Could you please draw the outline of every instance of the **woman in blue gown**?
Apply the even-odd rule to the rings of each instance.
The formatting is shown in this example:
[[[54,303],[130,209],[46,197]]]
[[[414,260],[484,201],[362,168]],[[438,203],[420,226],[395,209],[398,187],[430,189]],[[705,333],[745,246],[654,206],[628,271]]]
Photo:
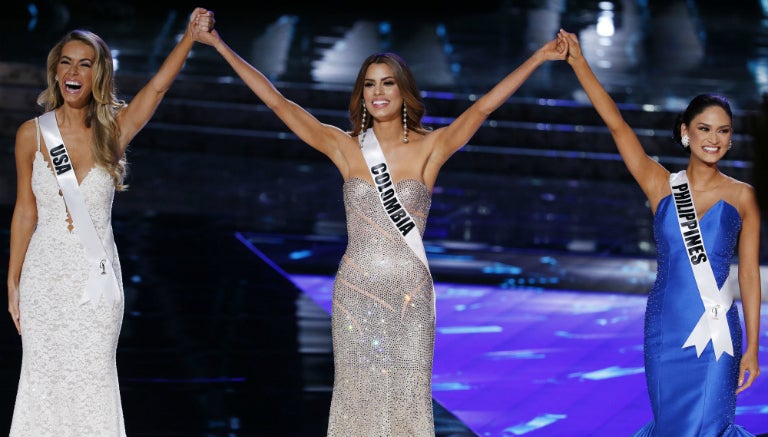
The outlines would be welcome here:
[[[657,253],[657,278],[648,298],[645,318],[644,351],[646,380],[654,418],[633,435],[638,436],[753,436],[749,432],[734,423],[737,394],[748,388],[759,374],[757,355],[761,298],[759,269],[760,213],[753,187],[723,174],[718,170],[718,163],[731,147],[732,113],[727,100],[720,96],[708,94],[696,96],[676,121],[672,137],[691,155],[686,169],[677,173],[671,173],[645,152],[636,135],[623,118],[615,103],[599,82],[582,54],[576,35],[561,30],[558,38],[568,46],[567,60],[595,108],[609,129],[626,166],[647,197],[654,217],[654,231]],[[743,350],[741,322],[734,296],[729,296],[727,290],[720,290],[729,275],[731,260],[738,248],[738,279],[746,332],[746,348]]]

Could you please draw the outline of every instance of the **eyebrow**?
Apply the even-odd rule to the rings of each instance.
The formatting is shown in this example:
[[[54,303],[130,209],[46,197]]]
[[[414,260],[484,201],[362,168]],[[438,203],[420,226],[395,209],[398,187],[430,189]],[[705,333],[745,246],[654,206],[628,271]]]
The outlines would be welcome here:
[[[702,122],[698,122],[696,126],[699,127],[703,126],[706,127],[714,127],[717,129],[723,129],[725,128],[732,129],[732,125],[730,124],[722,125],[718,126],[714,126],[708,123]]]
[[[92,62],[94,61],[90,58],[84,58],[76,59],[70,56],[62,54],[60,58],[60,60],[63,59],[72,60],[83,61],[87,61]]]
[[[395,77],[393,76],[387,76],[380,79],[383,81],[386,80],[395,80]],[[366,78],[365,81],[369,81],[373,82],[377,80],[373,78]]]

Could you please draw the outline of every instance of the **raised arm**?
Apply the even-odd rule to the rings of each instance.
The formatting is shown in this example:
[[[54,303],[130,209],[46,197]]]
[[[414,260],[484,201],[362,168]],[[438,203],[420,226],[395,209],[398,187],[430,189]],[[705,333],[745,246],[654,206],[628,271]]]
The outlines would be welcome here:
[[[120,145],[123,151],[154,114],[158,106],[182,68],[196,39],[196,35],[200,32],[206,31],[212,27],[214,22],[213,13],[201,8],[196,8],[190,15],[185,33],[164,61],[159,69],[149,81],[132,99],[129,104],[118,114],[118,122],[120,126]]]
[[[477,131],[492,112],[496,110],[513,95],[533,72],[542,64],[550,60],[561,60],[565,58],[567,48],[563,42],[553,38],[535,52],[519,66],[498,83],[487,93],[480,98],[449,125],[436,130],[433,135],[435,141],[430,161],[432,165],[440,166],[454,153],[466,144]]]
[[[201,32],[198,36],[198,41],[211,46],[222,56],[235,72],[263,103],[273,111],[286,125],[293,132],[304,142],[331,158],[334,163],[341,169],[343,165],[343,158],[339,152],[338,146],[343,139],[348,139],[348,135],[339,128],[323,123],[299,105],[285,97],[269,80],[266,76],[236,53],[220,36],[216,29],[209,32]]]
[[[637,136],[623,118],[616,104],[598,80],[583,55],[577,38],[574,34],[561,30],[558,36],[568,47],[566,60],[574,71],[581,85],[598,113],[610,131],[619,152],[626,166],[648,198],[654,211],[664,192],[668,180],[669,172],[646,153]]]

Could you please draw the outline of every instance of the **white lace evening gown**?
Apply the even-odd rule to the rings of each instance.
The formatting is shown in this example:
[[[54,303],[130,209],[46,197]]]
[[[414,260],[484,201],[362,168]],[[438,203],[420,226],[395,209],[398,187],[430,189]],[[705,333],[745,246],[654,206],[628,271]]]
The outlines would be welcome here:
[[[20,279],[20,306],[23,354],[19,384],[10,432],[10,437],[123,437],[125,432],[116,365],[116,349],[122,323],[124,304],[119,260],[114,242],[111,247],[120,290],[120,300],[113,305],[104,301],[80,303],[88,275],[83,248],[76,228],[70,231],[65,205],[54,174],[38,149],[33,165],[32,186],[37,201],[38,223],[26,253]],[[94,167],[80,185],[89,212],[100,236],[111,235],[111,209],[115,191],[111,176],[103,168]]]

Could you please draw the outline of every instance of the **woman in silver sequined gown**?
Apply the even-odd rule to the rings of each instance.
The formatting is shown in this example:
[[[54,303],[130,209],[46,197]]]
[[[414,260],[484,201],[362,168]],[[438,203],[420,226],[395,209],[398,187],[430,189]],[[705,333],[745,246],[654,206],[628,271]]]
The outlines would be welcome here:
[[[302,140],[328,157],[338,168],[344,180],[343,191],[347,219],[348,247],[340,263],[333,294],[332,328],[335,374],[328,430],[328,436],[355,437],[397,436],[420,437],[434,436],[431,389],[431,379],[435,323],[435,299],[430,270],[412,251],[385,213],[361,148],[363,131],[377,138],[402,203],[423,235],[431,200],[431,194],[440,169],[450,156],[466,144],[491,113],[507,100],[536,68],[547,60],[564,59],[565,51],[553,38],[449,124],[433,129],[421,125],[425,109],[410,68],[398,55],[391,53],[374,53],[363,62],[353,88],[349,109],[351,132],[321,122],[297,104],[285,98],[263,74],[244,60],[221,39],[217,31],[200,34],[200,41],[212,45],[259,98]]]
[[[64,199],[36,119],[26,121],[18,129],[15,148],[17,177],[17,195],[12,219],[8,281],[8,309],[22,342],[22,365],[9,437],[117,437],[126,435],[116,367],[116,350],[124,309],[119,259],[112,236],[111,211],[115,191],[124,187],[124,154],[130,142],[150,118],[182,67],[195,41],[194,33],[211,28],[214,17],[198,7],[189,18],[185,33],[151,81],[128,104],[115,98],[113,61],[109,47],[99,36],[89,31],[77,29],[67,33],[50,51],[47,64],[47,87],[37,100],[45,111],[53,113],[69,158],[86,213],[92,222],[101,244],[110,255],[117,282],[116,300],[101,296],[83,295],[93,264],[89,264],[81,237],[86,228],[73,221],[74,204]],[[54,159],[60,164],[61,154]]]
[[[363,179],[351,178],[344,183],[343,191],[348,233],[348,246],[340,264],[334,284],[332,322],[334,361],[336,373],[328,435],[401,436],[434,436],[432,412],[431,379],[435,318],[435,297],[429,270],[411,251],[381,206],[376,188]],[[397,184],[397,190],[405,208],[412,214],[422,236],[431,201],[430,192],[420,181],[406,179]],[[353,428],[358,434],[349,434]]]

